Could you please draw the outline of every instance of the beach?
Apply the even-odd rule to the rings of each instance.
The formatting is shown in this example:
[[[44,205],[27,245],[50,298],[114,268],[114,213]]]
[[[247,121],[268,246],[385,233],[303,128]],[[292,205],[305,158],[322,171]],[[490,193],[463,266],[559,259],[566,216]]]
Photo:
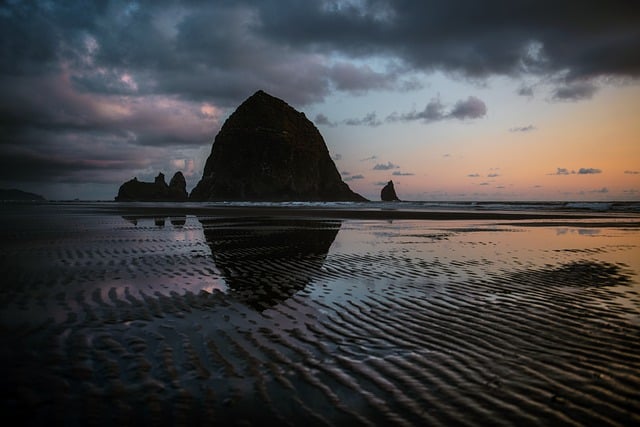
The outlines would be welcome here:
[[[5,416],[15,416],[19,425],[303,425],[411,425],[430,426],[639,425],[640,419],[640,215],[636,213],[571,211],[437,209],[418,210],[396,206],[262,206],[187,204],[27,203],[2,205],[0,212],[0,298],[2,405]]]

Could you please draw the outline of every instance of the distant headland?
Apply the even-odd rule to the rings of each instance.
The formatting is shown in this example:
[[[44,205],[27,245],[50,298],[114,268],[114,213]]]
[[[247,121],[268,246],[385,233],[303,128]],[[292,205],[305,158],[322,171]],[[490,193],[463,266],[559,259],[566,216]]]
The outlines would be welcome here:
[[[41,195],[16,189],[0,189],[0,200],[5,201],[45,201],[46,199]]]

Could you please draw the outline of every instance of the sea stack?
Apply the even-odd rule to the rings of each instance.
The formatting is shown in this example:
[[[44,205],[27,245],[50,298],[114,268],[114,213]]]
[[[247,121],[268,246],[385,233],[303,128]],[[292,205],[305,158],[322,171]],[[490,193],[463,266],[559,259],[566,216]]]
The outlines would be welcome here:
[[[317,128],[303,113],[296,110],[283,101],[262,91],[258,91],[242,103],[225,122],[215,138],[211,152],[206,162],[202,178],[190,194],[190,200],[199,201],[367,201],[364,197],[352,191],[342,179]]]
[[[394,188],[394,185],[392,180],[391,180],[382,188],[381,193],[381,200],[384,201],[399,201],[399,198],[398,198]]]
[[[179,171],[174,174],[168,186],[166,182],[164,174],[159,173],[153,182],[148,182],[138,181],[136,177],[126,182],[120,186],[118,194],[115,199],[117,201],[185,201],[189,198],[186,189],[186,181],[181,171]]]

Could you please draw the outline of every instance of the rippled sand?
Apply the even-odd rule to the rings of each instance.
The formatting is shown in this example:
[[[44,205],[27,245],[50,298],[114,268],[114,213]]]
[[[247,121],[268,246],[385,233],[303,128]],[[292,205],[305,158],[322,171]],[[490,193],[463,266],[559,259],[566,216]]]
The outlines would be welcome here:
[[[559,220],[542,223],[468,218],[464,220],[395,220],[328,217],[185,215],[146,217],[77,210],[49,210],[3,209],[0,230],[0,297],[2,409],[27,425],[204,425],[227,424],[332,425],[639,425],[640,417],[640,229],[634,221]]]

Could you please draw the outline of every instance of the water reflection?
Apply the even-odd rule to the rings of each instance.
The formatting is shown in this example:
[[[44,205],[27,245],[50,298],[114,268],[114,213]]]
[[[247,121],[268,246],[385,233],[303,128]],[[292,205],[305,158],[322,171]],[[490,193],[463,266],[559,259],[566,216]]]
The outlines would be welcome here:
[[[184,226],[186,222],[186,215],[167,217],[153,217],[139,216],[130,215],[121,217],[133,225],[138,225],[139,221],[152,220],[155,226],[161,228],[165,227],[167,218],[168,218],[173,227],[180,228]]]
[[[282,302],[307,286],[320,271],[330,247],[339,231],[342,222],[334,220],[320,220],[272,218],[199,218],[216,266],[227,283],[229,291],[235,298],[260,311]]]
[[[570,228],[556,228],[556,235],[560,236],[561,235],[573,234],[577,234],[581,236],[593,236],[601,234],[601,230],[597,228],[580,228],[576,229]]]

